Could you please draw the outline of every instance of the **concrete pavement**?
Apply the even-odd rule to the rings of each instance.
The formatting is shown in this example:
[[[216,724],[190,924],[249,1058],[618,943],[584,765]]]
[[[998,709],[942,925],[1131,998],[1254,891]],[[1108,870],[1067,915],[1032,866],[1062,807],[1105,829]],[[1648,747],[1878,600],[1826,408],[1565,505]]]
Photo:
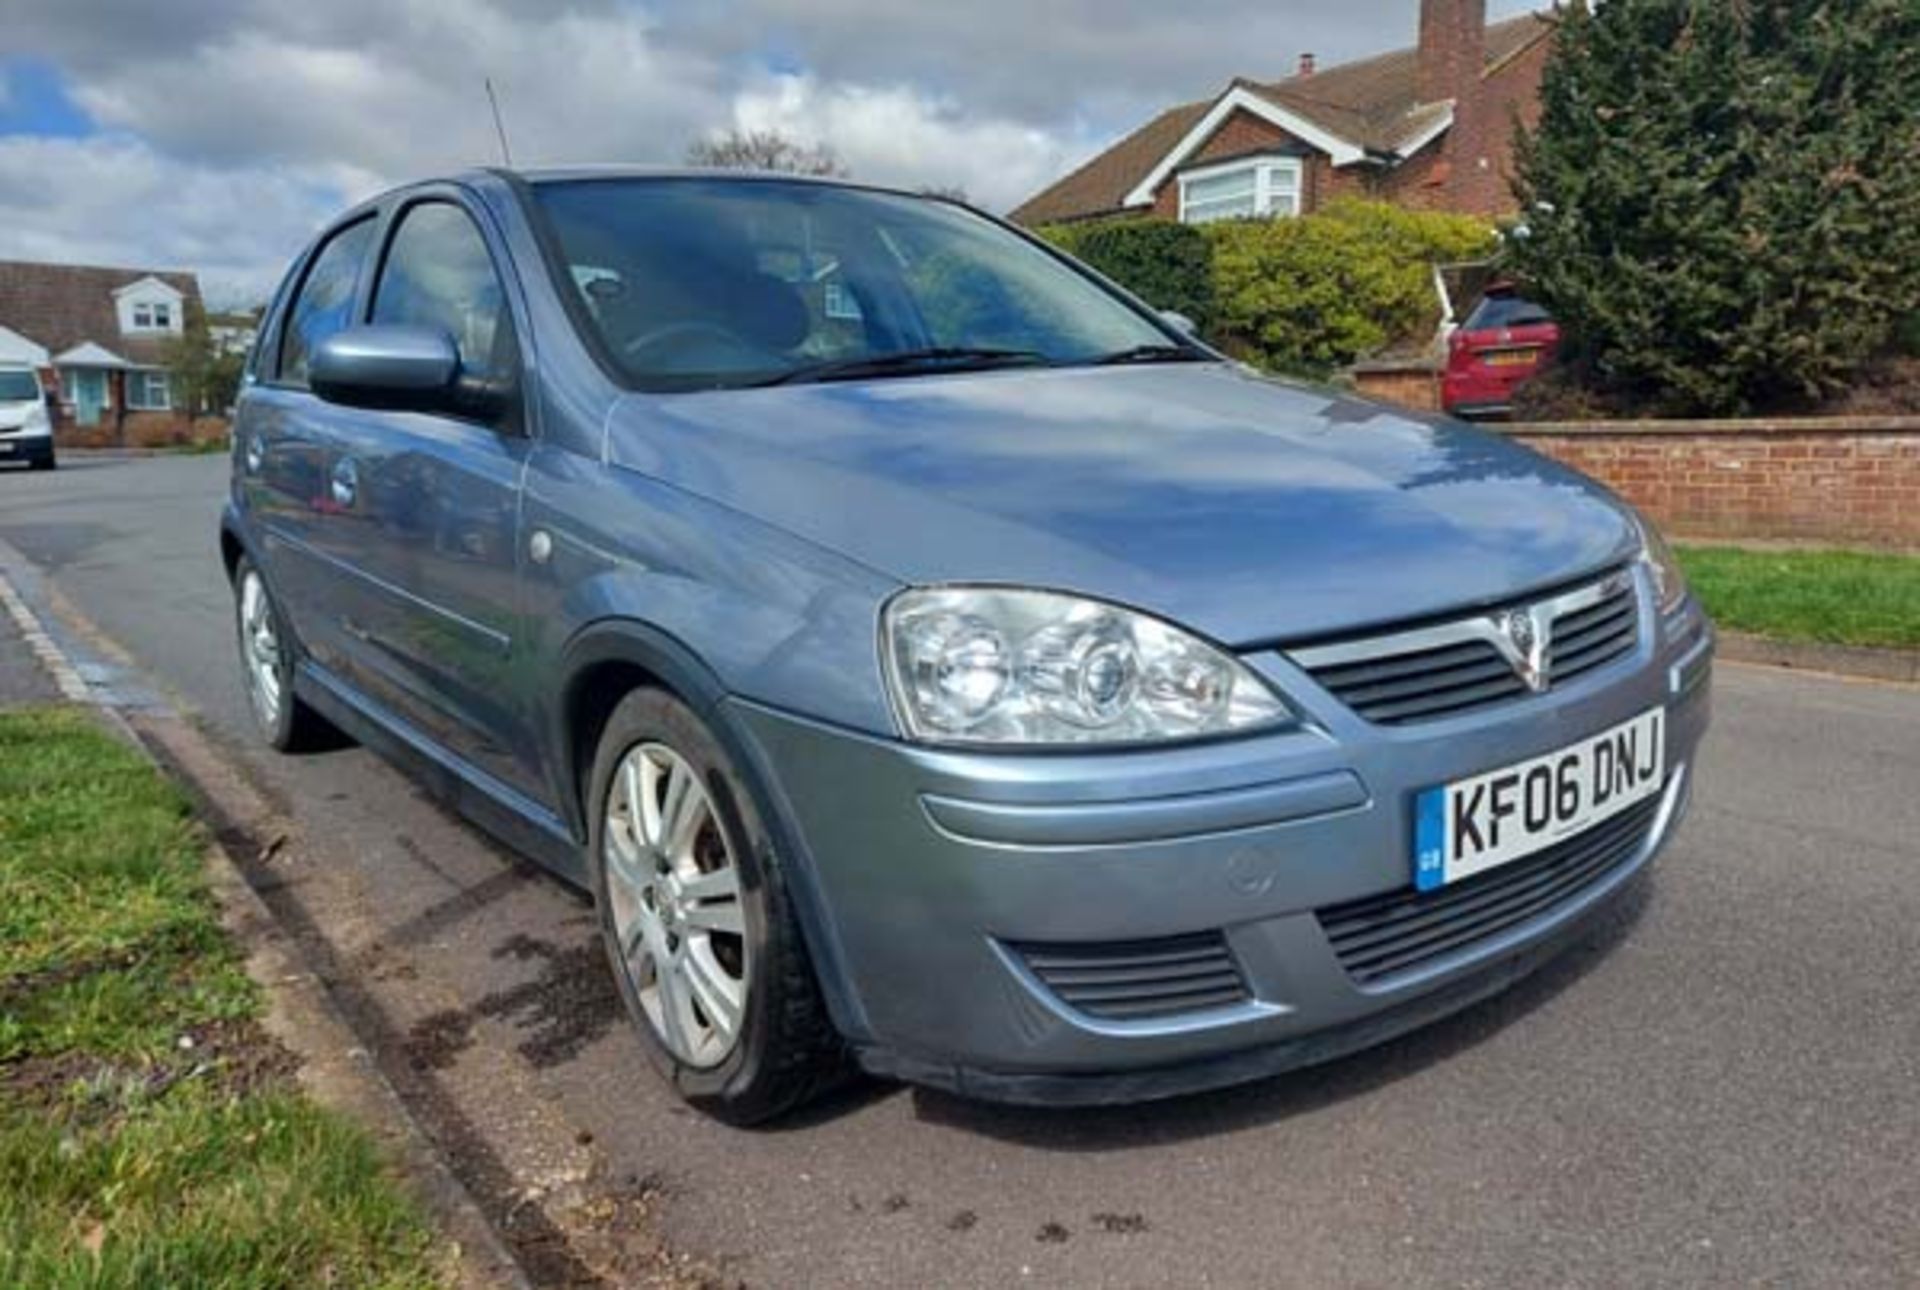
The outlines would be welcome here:
[[[742,1134],[683,1112],[654,1081],[624,1026],[581,899],[448,817],[386,766],[356,748],[291,760],[259,752],[248,742],[213,534],[226,466],[220,459],[83,462],[54,476],[0,475],[0,540],[10,544],[223,742],[288,830],[261,872],[285,908],[304,918],[410,1094],[441,1108],[422,1117],[484,1194],[511,1196],[532,1223],[597,1187],[621,1217],[594,1240],[663,1241],[723,1277],[764,1286],[1216,1285],[1910,1285],[1920,1280],[1920,1011],[1920,690],[1724,668],[1696,814],[1636,906],[1582,949],[1509,995],[1375,1052],[1243,1090],[1145,1108],[1065,1114],[1009,1111],[871,1084],[774,1131]],[[538,1234],[556,1247],[547,1280],[590,1275],[608,1260],[575,1256],[579,1229],[555,1220]],[[138,694],[106,643],[68,632],[104,684]]]
[[[30,650],[18,627],[8,615],[0,611],[0,708],[17,707],[58,702],[62,696],[51,677]]]

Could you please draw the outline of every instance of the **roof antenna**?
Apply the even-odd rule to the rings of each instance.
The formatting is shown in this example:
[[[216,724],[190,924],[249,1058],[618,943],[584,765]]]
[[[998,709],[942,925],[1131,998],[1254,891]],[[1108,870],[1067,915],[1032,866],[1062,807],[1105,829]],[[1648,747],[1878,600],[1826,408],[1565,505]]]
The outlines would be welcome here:
[[[511,169],[513,164],[508,140],[496,94],[490,76],[482,79],[490,105],[504,165]]]

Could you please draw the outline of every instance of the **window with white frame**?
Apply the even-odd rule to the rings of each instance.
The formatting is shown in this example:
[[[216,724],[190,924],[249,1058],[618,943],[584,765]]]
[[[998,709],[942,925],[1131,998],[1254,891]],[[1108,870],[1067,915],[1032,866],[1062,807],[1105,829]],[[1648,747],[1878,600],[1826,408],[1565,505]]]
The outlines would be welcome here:
[[[824,284],[823,295],[823,311],[826,317],[838,320],[858,322],[863,320],[863,314],[855,296],[842,282],[830,281]]]
[[[169,410],[171,406],[169,377],[167,373],[159,371],[133,371],[127,375],[127,392],[128,408],[138,410]]]
[[[1180,220],[1195,225],[1222,219],[1296,216],[1301,213],[1303,167],[1299,158],[1252,158],[1190,171],[1180,176]]]
[[[136,302],[132,307],[132,315],[133,327],[138,330],[172,330],[172,305],[168,302]]]

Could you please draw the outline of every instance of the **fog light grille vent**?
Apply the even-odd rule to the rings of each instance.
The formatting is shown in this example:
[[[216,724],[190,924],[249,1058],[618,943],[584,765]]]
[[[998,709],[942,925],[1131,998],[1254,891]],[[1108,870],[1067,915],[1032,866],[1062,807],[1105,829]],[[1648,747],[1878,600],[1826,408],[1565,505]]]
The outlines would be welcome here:
[[[1121,942],[1007,945],[1037,978],[1065,1004],[1078,1011],[1099,1019],[1126,1021],[1154,1019],[1245,1003],[1251,995],[1222,934],[1217,931],[1170,938]]]

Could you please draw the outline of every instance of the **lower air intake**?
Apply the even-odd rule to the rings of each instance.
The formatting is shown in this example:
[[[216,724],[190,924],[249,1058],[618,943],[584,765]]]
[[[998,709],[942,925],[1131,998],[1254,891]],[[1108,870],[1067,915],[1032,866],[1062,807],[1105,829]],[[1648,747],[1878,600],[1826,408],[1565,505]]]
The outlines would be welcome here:
[[[1423,893],[1412,887],[1317,911],[1317,917],[1341,965],[1358,984],[1374,984],[1466,950],[1574,898],[1637,854],[1655,825],[1665,795],[1657,795],[1586,831],[1528,858],[1439,890]]]
[[[1008,945],[1010,949],[1044,985],[1069,1007],[1102,1020],[1131,1021],[1157,1019],[1243,1003],[1251,997],[1248,987],[1221,933],[1217,931],[1170,938],[1121,942]]]

